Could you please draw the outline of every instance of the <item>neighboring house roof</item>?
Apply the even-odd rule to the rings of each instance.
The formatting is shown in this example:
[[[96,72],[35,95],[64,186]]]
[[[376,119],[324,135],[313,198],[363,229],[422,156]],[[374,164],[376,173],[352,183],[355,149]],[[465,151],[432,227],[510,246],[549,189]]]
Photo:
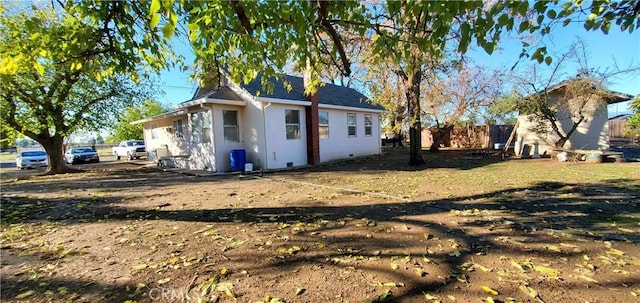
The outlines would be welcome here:
[[[300,101],[306,101],[310,100],[304,95],[304,81],[302,77],[287,75],[283,76],[278,79],[272,77],[268,79],[273,85],[271,93],[262,87],[261,80],[262,75],[260,73],[254,80],[248,83],[242,83],[238,86],[254,96],[276,99]],[[359,108],[378,110],[384,110],[383,106],[371,104],[366,96],[354,89],[327,83],[318,88],[318,100],[320,104]],[[236,100],[241,100],[239,96],[231,89],[227,86],[224,86],[219,89],[204,93],[199,91],[193,96],[204,96],[211,99]],[[189,100],[180,104],[186,104],[194,100]],[[290,86],[290,90],[286,89]]]
[[[608,120],[625,120],[629,118],[630,116],[631,118],[631,114],[620,114],[609,118]]]
[[[603,97],[608,104],[613,104],[627,101],[632,99],[633,97],[632,95],[605,89],[605,94]],[[559,83],[548,88],[546,92],[551,92],[556,90],[560,90],[567,86],[570,83],[577,79],[568,79]],[[538,92],[541,93],[543,92]]]

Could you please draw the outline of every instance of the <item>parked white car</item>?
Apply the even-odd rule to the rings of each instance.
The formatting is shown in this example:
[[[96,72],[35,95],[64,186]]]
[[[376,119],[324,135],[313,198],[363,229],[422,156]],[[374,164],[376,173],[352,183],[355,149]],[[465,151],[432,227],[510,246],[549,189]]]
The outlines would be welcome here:
[[[117,146],[112,148],[112,152],[116,159],[116,160],[120,160],[121,158],[126,156],[128,160],[139,159],[147,156],[145,146],[144,140],[127,140],[122,142]]]
[[[16,159],[16,164],[17,168],[22,169],[32,168],[39,167],[48,167],[48,161],[46,152],[41,150],[26,150],[28,151],[23,151],[19,153]]]

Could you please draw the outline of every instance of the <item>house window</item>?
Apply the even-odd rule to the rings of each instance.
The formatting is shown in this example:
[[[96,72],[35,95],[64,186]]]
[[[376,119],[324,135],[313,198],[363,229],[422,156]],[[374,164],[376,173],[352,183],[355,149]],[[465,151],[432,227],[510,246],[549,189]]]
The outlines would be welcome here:
[[[351,137],[355,137],[357,136],[356,123],[356,114],[350,113],[347,114],[348,132],[348,136]]]
[[[224,139],[225,142],[239,142],[239,130],[237,116],[237,111],[223,111],[223,117]]]
[[[299,110],[290,110],[286,109],[285,112],[286,135],[287,140],[297,139],[301,139],[300,128],[300,123]]]
[[[208,143],[212,142],[211,127],[211,118],[210,111],[208,110],[206,111],[202,111],[191,114],[192,143]]]
[[[319,138],[328,138],[329,136],[329,114],[330,113],[321,111],[320,113],[319,111]]]
[[[152,124],[151,127],[151,138],[154,139],[158,139],[159,135],[158,137],[158,131],[157,124]]]
[[[174,134],[176,138],[184,138],[184,134],[183,121],[184,120],[181,119],[173,121],[173,126]]]
[[[364,120],[365,136],[371,136],[372,134],[372,115],[370,114],[365,114],[364,116]]]

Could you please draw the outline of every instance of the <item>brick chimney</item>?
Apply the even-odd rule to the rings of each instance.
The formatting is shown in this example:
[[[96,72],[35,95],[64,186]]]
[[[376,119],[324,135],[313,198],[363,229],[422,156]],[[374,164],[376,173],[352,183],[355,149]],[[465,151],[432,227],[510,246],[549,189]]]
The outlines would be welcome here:
[[[307,154],[308,164],[312,165],[316,165],[320,163],[319,133],[319,113],[318,106],[319,102],[318,93],[318,89],[314,94],[306,97],[311,101],[311,105],[305,107],[306,126]],[[309,64],[307,64],[307,68],[304,73],[303,80],[305,91],[310,82],[311,74]]]

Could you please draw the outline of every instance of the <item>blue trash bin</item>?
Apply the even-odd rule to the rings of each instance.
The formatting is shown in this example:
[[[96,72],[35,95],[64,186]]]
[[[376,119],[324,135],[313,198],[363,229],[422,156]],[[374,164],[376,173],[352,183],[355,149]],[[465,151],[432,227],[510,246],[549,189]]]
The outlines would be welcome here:
[[[230,169],[232,172],[239,171],[244,171],[244,167],[246,163],[246,151],[243,149],[235,149],[230,151]]]

